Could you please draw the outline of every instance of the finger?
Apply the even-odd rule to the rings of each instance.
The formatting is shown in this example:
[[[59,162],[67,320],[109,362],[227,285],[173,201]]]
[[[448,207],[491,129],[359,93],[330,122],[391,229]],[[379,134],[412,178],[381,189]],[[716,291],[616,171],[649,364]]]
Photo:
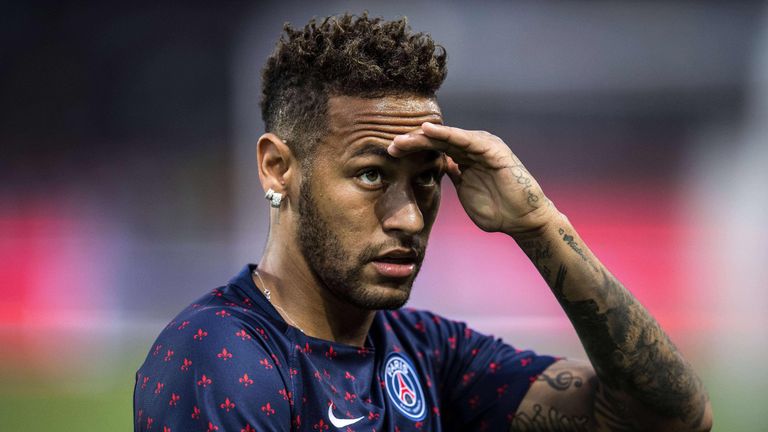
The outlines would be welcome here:
[[[454,161],[460,165],[471,165],[483,158],[481,153],[474,154],[447,141],[431,138],[423,134],[407,134],[395,137],[392,144],[388,148],[389,154],[395,157],[403,157],[413,153],[431,150],[441,152],[451,157]]]
[[[455,186],[458,186],[461,182],[461,171],[458,164],[455,162],[453,160],[450,156],[446,156],[446,173],[449,177]]]
[[[419,130],[411,133],[395,137],[389,148],[389,153],[397,158],[411,153],[430,149],[444,152],[460,164],[466,164],[480,161],[484,153],[496,143],[491,142],[494,136],[484,132],[472,131],[425,122]]]
[[[476,132],[469,131],[459,128],[436,124],[428,122],[424,122],[421,127],[421,129],[424,133],[428,137],[448,142],[458,147],[467,149],[479,140]]]
[[[395,157],[401,157],[413,153],[426,150],[434,150],[442,152],[449,150],[450,144],[444,141],[434,140],[428,137],[421,131],[415,131],[410,133],[396,136],[388,148],[389,154]]]

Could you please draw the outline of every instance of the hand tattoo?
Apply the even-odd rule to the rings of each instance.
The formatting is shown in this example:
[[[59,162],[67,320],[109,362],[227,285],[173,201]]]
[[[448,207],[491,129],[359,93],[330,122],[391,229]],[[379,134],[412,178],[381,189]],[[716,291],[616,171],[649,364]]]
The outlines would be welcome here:
[[[529,172],[525,168],[522,164],[511,166],[511,171],[517,182],[519,184],[523,186],[523,190],[526,194],[528,203],[533,207],[537,207],[536,203],[537,204],[540,199],[540,197],[531,190],[533,187],[533,182]]]

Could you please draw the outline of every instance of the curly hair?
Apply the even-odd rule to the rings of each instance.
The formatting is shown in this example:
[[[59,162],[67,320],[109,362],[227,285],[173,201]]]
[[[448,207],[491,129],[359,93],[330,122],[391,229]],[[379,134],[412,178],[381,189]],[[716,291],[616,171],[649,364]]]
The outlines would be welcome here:
[[[286,141],[296,157],[303,163],[311,159],[312,151],[327,131],[327,106],[329,97],[339,95],[369,97],[378,97],[391,94],[410,94],[433,97],[446,77],[446,53],[443,47],[436,44],[428,34],[412,32],[405,17],[395,21],[387,21],[382,18],[370,18],[366,12],[358,17],[347,14],[312,20],[302,29],[294,29],[288,22],[284,26],[284,31],[262,73],[262,115],[267,131],[274,133]]]

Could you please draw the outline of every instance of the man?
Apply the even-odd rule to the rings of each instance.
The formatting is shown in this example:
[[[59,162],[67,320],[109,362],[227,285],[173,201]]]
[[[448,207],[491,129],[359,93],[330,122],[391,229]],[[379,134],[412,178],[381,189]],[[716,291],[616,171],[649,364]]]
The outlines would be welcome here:
[[[259,176],[271,207],[270,237],[258,266],[249,265],[228,284],[207,294],[182,312],[162,332],[136,376],[135,430],[307,431],[600,430],[709,430],[712,412],[703,385],[652,317],[595,257],[506,144],[492,134],[445,126],[434,94],[446,76],[446,53],[426,35],[411,33],[404,20],[389,22],[377,18],[344,16],[311,21],[303,30],[287,27],[263,73],[263,115],[267,131],[257,144]],[[440,177],[448,173],[467,214],[484,231],[506,233],[524,250],[549,285],[578,333],[591,362],[560,359],[519,350],[429,312],[402,309],[420,266],[440,201]]]

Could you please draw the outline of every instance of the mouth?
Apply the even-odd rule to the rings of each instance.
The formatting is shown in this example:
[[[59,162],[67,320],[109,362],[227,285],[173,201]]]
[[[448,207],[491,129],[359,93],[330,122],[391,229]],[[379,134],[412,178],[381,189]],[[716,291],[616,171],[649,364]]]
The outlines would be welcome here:
[[[410,276],[415,272],[419,258],[418,254],[413,249],[395,249],[387,252],[376,257],[372,260],[372,264],[380,275],[390,278],[406,278]]]

